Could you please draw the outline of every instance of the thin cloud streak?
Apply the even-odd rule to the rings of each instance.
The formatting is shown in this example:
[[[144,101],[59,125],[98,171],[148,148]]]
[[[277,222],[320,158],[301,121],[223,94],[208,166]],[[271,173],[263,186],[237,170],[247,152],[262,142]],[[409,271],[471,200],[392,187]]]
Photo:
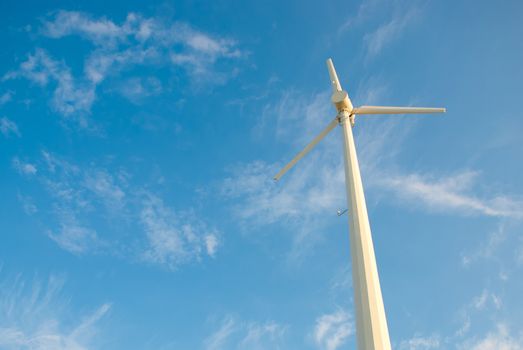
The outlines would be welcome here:
[[[223,348],[228,339],[233,333],[237,331],[237,327],[233,318],[232,317],[228,317],[223,320],[221,325],[219,329],[212,333],[209,337],[204,340],[205,348],[207,350],[218,350]]]
[[[361,2],[355,15],[348,18],[347,21],[340,26],[338,33],[342,34],[351,29],[361,27],[365,24],[367,28],[372,26],[374,29],[367,31],[363,36],[363,41],[366,60],[371,59],[377,56],[388,46],[401,37],[402,33],[420,17],[422,13],[421,3],[417,1],[410,1],[396,0],[392,1],[374,0],[365,0]],[[375,25],[376,19],[387,18],[380,21],[379,25]]]
[[[92,253],[103,245],[95,230],[81,224],[72,209],[62,209],[58,211],[59,221],[59,227],[56,231],[48,230],[47,235],[50,239],[57,243],[61,248],[75,255],[80,255],[88,253]]]
[[[461,261],[463,266],[468,267],[473,264],[481,260],[495,259],[495,253],[497,253],[500,247],[507,239],[508,234],[507,232],[508,230],[505,224],[500,223],[496,229],[489,233],[487,239],[481,241],[480,245],[472,251],[467,253],[463,253]]]
[[[439,335],[434,335],[426,337],[420,336],[418,335],[406,340],[401,341],[399,348],[401,350],[425,350],[436,349],[440,348],[441,341]]]
[[[12,100],[13,93],[9,91],[8,91],[0,95],[0,106],[7,103],[8,102]]]
[[[427,209],[435,211],[454,212],[461,215],[474,214],[494,217],[520,219],[523,217],[523,203],[505,195],[499,195],[490,199],[482,199],[468,193],[478,175],[476,172],[465,171],[453,176],[445,177],[435,180],[435,176],[423,176],[418,174],[398,175],[389,177],[381,182],[384,187],[394,192],[399,198],[408,202],[424,204]]]
[[[521,336],[511,334],[509,329],[504,323],[498,323],[495,330],[489,332],[483,337],[476,337],[465,342],[457,347],[459,350],[463,350],[467,349],[472,350],[523,350],[523,337]]]
[[[391,44],[395,40],[399,38],[402,33],[419,15],[419,10],[416,8],[411,8],[403,12],[399,11],[387,22],[381,25],[372,32],[366,34],[363,39],[365,44],[368,58],[376,57],[386,46]]]
[[[349,316],[344,310],[338,310],[330,314],[325,314],[317,318],[313,334],[314,341],[320,349],[331,350],[336,350],[345,343],[349,336],[353,335],[355,332],[354,325]]]
[[[208,336],[203,342],[205,350],[221,350],[230,349],[251,350],[274,349],[282,349],[282,345],[283,339],[286,333],[287,327],[273,321],[263,322],[253,322],[241,320],[232,316],[227,316],[221,322],[218,329]]]
[[[32,283],[24,280],[22,275],[12,278],[4,278],[0,283],[0,348],[8,350],[18,349],[23,350],[28,349],[43,350],[84,350],[92,347],[100,336],[98,323],[107,315],[111,308],[111,303],[103,303],[91,313],[71,323],[70,310],[62,292],[65,281],[61,278],[51,275],[44,284],[36,278]]]
[[[5,117],[1,117],[3,118],[0,118],[0,131],[5,137],[9,137],[11,135],[18,136],[16,137],[21,137],[21,134],[16,123],[13,121]]]
[[[34,175],[38,172],[36,165],[26,162],[21,161],[18,157],[14,157],[12,161],[13,166],[17,172],[23,175]]]

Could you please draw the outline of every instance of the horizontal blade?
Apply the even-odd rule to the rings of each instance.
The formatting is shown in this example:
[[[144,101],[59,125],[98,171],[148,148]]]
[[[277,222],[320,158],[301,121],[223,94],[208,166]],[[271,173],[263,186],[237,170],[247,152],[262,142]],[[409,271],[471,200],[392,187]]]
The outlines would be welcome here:
[[[312,150],[312,148],[322,140],[331,130],[335,128],[338,123],[338,117],[332,120],[328,126],[318,135],[299,153],[274,177],[274,180],[277,181],[303,157]]]
[[[353,109],[352,114],[362,115],[363,114],[413,114],[436,113],[445,113],[447,109],[443,108],[436,108],[414,107],[400,107],[378,106],[362,106]]]
[[[333,91],[334,92],[338,91],[342,91],[342,90],[338,77],[331,58],[328,58],[326,62],[328,69],[332,87]]]

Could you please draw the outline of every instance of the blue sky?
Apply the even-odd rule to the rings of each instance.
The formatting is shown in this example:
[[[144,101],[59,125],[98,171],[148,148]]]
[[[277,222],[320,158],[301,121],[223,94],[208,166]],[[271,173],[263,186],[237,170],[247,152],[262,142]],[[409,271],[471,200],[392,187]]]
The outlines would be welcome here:
[[[443,116],[357,117],[355,132],[392,344],[394,349],[523,349],[523,234],[523,168],[521,102],[523,87],[522,2],[365,0],[321,2],[302,1],[128,2],[123,5],[97,1],[87,3],[8,1],[1,2],[0,105],[0,349],[355,349],[347,216],[337,217],[336,210],[345,208],[340,129],[331,134],[276,185],[271,180],[275,173],[334,117],[325,59],[332,56],[342,83],[356,104],[443,106],[449,111]]]

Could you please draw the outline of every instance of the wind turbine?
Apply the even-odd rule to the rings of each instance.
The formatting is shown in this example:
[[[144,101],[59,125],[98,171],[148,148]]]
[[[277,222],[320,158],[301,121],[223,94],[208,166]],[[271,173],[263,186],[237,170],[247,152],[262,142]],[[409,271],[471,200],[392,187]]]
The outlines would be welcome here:
[[[346,190],[348,206],[350,247],[354,298],[356,314],[356,325],[358,349],[363,350],[387,350],[391,349],[387,323],[380,285],[377,267],[363,188],[352,130],[356,115],[440,113],[446,112],[445,108],[397,107],[373,106],[363,106],[354,108],[346,91],[341,88],[332,60],[329,58],[326,63],[328,68],[333,92],[331,100],[337,110],[338,114],[321,133],[317,136],[280,171],[274,178],[277,181],[302,158],[308,153],[331,131],[338,125],[342,126],[344,139],[344,162]]]

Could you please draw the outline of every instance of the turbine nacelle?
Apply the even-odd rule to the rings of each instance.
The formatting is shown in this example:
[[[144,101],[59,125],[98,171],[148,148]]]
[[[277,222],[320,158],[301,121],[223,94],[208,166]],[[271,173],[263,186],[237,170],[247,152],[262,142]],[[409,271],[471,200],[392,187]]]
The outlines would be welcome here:
[[[340,112],[345,111],[349,113],[350,115],[353,110],[353,106],[350,100],[347,92],[343,90],[339,91],[334,91],[331,97],[331,101],[335,106],[339,113]]]

